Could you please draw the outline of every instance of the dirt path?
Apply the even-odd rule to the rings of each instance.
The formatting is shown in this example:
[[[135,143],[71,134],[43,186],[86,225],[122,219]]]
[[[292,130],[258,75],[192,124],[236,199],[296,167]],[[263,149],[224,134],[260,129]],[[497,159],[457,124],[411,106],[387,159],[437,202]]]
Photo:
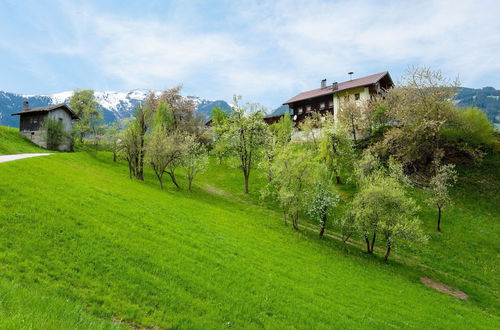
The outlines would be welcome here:
[[[27,158],[43,156],[51,155],[51,153],[25,153],[25,154],[5,155],[0,155],[0,163],[17,160]]]
[[[468,295],[465,293],[459,290],[453,290],[448,286],[442,283],[438,282],[426,277],[424,277],[420,278],[420,280],[423,284],[436,290],[443,293],[453,296],[462,300],[464,300],[468,299]]]

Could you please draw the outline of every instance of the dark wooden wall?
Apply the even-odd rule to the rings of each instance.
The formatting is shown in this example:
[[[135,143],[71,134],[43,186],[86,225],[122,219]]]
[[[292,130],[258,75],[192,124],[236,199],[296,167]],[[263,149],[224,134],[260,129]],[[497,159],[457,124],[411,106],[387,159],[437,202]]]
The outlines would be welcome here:
[[[48,115],[45,113],[28,113],[26,114],[21,114],[20,117],[20,131],[37,131],[41,129],[42,127],[43,122],[44,118]]]

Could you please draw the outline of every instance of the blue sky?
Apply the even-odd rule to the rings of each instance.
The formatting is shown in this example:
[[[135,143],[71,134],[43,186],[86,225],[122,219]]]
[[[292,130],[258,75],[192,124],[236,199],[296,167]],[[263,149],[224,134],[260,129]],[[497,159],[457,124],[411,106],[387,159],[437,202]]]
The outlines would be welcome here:
[[[349,70],[357,77],[388,70],[396,81],[409,65],[426,65],[438,69],[451,78],[458,76],[463,86],[474,87],[493,86],[500,89],[500,1],[423,0],[416,1],[148,1],[0,1],[0,90],[29,94],[46,94],[81,88],[126,91],[137,88],[159,90],[183,84],[183,94],[230,101],[233,94],[242,94],[246,100],[259,102],[272,109],[299,92],[319,87],[321,78],[327,78],[329,82],[346,80]]]

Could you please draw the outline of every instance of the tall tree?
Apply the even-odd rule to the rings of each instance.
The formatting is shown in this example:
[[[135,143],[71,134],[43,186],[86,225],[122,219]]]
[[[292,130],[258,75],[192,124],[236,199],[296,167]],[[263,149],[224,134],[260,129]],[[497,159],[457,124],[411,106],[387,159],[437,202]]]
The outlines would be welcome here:
[[[367,253],[373,253],[377,235],[380,234],[385,238],[386,244],[386,252],[383,258],[387,261],[391,252],[394,247],[394,243],[400,240],[416,243],[425,242],[426,238],[420,227],[420,221],[416,215],[418,208],[415,201],[406,195],[404,188],[399,179],[400,171],[393,167],[393,173],[388,173],[381,168],[375,170],[363,181],[359,191],[355,196],[351,205],[351,210],[356,228],[364,238],[367,246]]]
[[[323,161],[331,172],[335,175],[337,185],[342,183],[342,177],[349,181],[353,173],[355,157],[351,139],[345,127],[339,123],[334,122],[331,118],[327,119],[321,134],[320,143],[320,156]]]
[[[102,110],[98,106],[93,90],[81,90],[77,89],[74,92],[69,101],[69,106],[78,116],[80,118],[76,123],[74,127],[76,133],[80,138],[80,142],[83,142],[83,138],[89,134],[93,136],[93,138],[97,139],[97,129],[99,124],[102,120]]]
[[[351,138],[356,142],[360,136],[365,134],[368,127],[369,119],[367,112],[367,104],[361,101],[356,101],[349,98],[342,102],[338,114],[338,120],[343,126],[348,128],[351,134]]]
[[[307,210],[307,195],[314,185],[318,167],[318,163],[315,158],[315,151],[305,145],[287,144],[278,152],[272,166],[273,175],[273,179],[268,186],[267,194],[275,197],[278,201],[281,207],[286,225],[287,219],[291,219],[294,230],[300,229],[298,223],[300,212]]]
[[[183,158],[183,167],[185,168],[188,181],[188,189],[191,190],[193,181],[196,176],[204,171],[208,165],[209,162],[208,155],[206,148],[203,144],[196,140],[193,135],[186,136],[186,142],[187,148],[185,156]]]
[[[324,165],[319,172],[318,178],[310,195],[307,212],[312,219],[319,222],[320,226],[320,230],[319,234],[320,238],[323,237],[326,227],[328,218],[332,213],[331,211],[336,207],[340,200],[339,196],[332,190],[331,183],[331,178],[332,176],[329,170]]]
[[[119,137],[118,148],[119,152],[118,153],[119,157],[123,158],[127,161],[129,170],[129,175],[131,179],[137,176],[137,172],[139,155],[141,147],[141,139],[139,127],[135,121],[131,120],[127,124],[125,129],[119,133]]]
[[[216,143],[221,150],[225,150],[237,158],[244,177],[245,187],[245,193],[249,193],[249,180],[251,172],[262,149],[265,139],[267,127],[263,120],[264,109],[261,105],[254,103],[248,103],[244,106],[240,106],[241,96],[235,96],[233,101],[234,105],[232,115],[221,123],[214,123],[217,136]]]
[[[383,140],[377,143],[372,149],[383,155],[391,155],[404,165],[408,172],[426,172],[432,164],[436,152],[442,148],[442,132],[456,111],[451,101],[454,96],[459,83],[446,78],[438,71],[434,71],[426,67],[412,67],[406,72],[398,86],[388,91],[383,101],[384,115],[393,127],[384,134]]]
[[[441,231],[440,225],[441,221],[442,211],[445,206],[451,203],[451,199],[449,195],[449,188],[456,182],[457,178],[457,174],[455,170],[453,164],[443,164],[439,161],[435,161],[435,175],[431,178],[429,186],[430,196],[428,200],[429,204],[437,207],[438,211],[437,222],[437,231]]]
[[[144,180],[144,170],[145,148],[145,144],[146,134],[150,128],[152,124],[152,120],[154,117],[154,110],[151,106],[147,105],[139,105],[135,110],[134,114],[134,118],[135,124],[138,130],[139,136],[139,143],[140,145],[136,163],[136,178],[141,181]]]

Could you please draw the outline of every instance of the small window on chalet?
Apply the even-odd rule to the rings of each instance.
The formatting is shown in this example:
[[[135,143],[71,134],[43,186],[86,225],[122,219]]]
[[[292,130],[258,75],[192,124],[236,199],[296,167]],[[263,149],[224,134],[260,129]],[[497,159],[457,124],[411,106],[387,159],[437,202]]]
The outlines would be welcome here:
[[[307,105],[306,108],[306,112],[310,112],[311,110],[311,105]]]
[[[355,96],[355,100],[360,100],[360,93],[356,93]]]
[[[320,103],[320,109],[325,109],[325,102],[321,102],[323,103]]]
[[[298,108],[298,113],[299,115],[303,113],[303,108],[301,107]]]

